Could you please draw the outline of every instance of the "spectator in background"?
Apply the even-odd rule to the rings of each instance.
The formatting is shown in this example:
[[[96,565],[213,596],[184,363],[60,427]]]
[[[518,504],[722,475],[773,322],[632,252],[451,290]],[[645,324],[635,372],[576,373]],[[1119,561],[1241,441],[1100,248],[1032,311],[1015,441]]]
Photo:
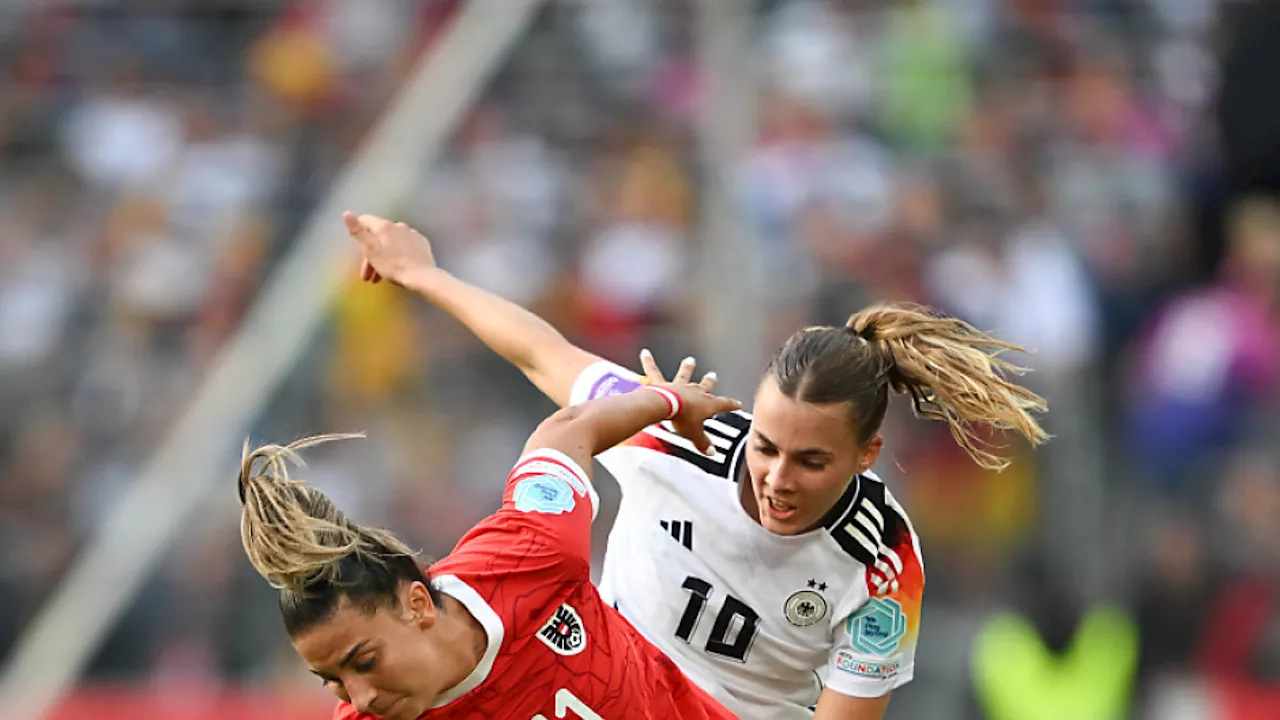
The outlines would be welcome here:
[[[1133,458],[1161,496],[1184,499],[1205,499],[1210,483],[1231,447],[1242,438],[1242,431],[1259,411],[1274,410],[1274,399],[1280,377],[1280,206],[1273,200],[1256,197],[1243,200],[1231,210],[1228,225],[1228,251],[1218,281],[1210,287],[1189,291],[1168,304],[1137,346],[1128,409],[1128,428]]]
[[[1135,611],[1140,640],[1140,653],[1137,695],[1140,707],[1146,708],[1157,718],[1164,718],[1164,706],[1178,703],[1178,698],[1190,689],[1203,691],[1196,678],[1199,663],[1198,645],[1213,623],[1208,612],[1215,590],[1220,587],[1222,572],[1208,563],[1213,548],[1209,547],[1198,514],[1185,509],[1159,508],[1148,513],[1139,559],[1140,577]]]
[[[181,117],[171,99],[143,90],[143,71],[136,58],[126,56],[116,60],[98,87],[94,89],[66,115],[62,130],[62,147],[68,163],[87,184],[104,193],[122,190],[154,189],[183,146],[184,134]]]
[[[599,228],[590,234],[581,250],[580,269],[585,315],[584,330],[589,343],[607,356],[624,356],[628,349],[655,344],[654,329],[671,321],[686,304],[684,295],[691,216],[690,183],[683,165],[675,155],[676,147],[658,133],[639,122],[628,123],[613,146],[618,164],[611,168],[614,178],[603,179],[603,214]]]
[[[555,237],[569,190],[562,156],[542,137],[520,129],[508,109],[495,103],[484,103],[470,113],[448,158],[426,178],[419,193],[421,201],[407,213],[411,220],[421,220],[439,239],[442,255],[449,258],[463,278],[490,288],[517,303],[534,304],[547,292],[555,272],[551,259],[556,251]]]
[[[1150,309],[1152,300],[1176,266],[1174,195],[1171,136],[1134,85],[1132,61],[1122,43],[1105,38],[1091,38],[1074,50],[1057,99],[1054,133],[1049,144],[1048,197],[1052,210],[1075,241],[1099,292],[1104,349],[1108,354],[1121,346]]]
[[[1273,432],[1263,434],[1260,445],[1248,445],[1230,458],[1218,495],[1218,537],[1227,550],[1232,573],[1207,609],[1200,638],[1200,668],[1222,703],[1227,720],[1263,720],[1280,714],[1280,453]]]
[[[909,155],[937,155],[945,150],[955,128],[972,101],[969,49],[961,36],[962,27],[941,3],[923,0],[893,3],[888,11],[887,23],[878,41],[881,83],[893,92],[884,92],[879,121],[900,150]],[[981,15],[981,1],[965,11]]]

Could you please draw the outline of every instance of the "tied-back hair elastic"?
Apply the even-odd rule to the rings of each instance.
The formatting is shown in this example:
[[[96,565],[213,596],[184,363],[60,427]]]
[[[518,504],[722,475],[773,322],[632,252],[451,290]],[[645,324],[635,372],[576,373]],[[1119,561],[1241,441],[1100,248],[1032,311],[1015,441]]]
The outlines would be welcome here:
[[[843,329],[854,336],[873,344],[879,340],[876,324],[872,322],[868,322],[864,327],[859,329],[851,322],[845,325]]]
[[[882,341],[877,324],[874,320],[855,315],[844,326],[845,331],[870,345],[871,351],[880,358],[880,367],[877,373],[877,380],[884,378],[891,390],[909,396],[913,411],[917,416],[926,419],[945,420],[945,413],[938,403],[936,394],[931,387],[914,382],[899,372],[892,344]],[[858,323],[864,326],[858,328]]]

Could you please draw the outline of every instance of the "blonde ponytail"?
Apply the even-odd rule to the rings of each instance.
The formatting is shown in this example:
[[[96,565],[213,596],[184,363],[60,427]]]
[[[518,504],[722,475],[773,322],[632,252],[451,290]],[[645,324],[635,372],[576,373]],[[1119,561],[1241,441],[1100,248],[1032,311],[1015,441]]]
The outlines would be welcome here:
[[[998,470],[1008,466],[1010,461],[983,448],[974,426],[982,424],[1004,431],[1015,430],[1036,446],[1050,438],[1031,413],[1047,411],[1045,400],[1032,391],[1006,379],[1006,375],[1022,374],[1026,370],[999,357],[1004,351],[1024,351],[1021,347],[995,338],[958,319],[938,315],[921,305],[902,304],[873,306],[850,316],[845,329],[876,347],[885,361],[886,379],[893,390],[910,396],[918,416],[946,422],[954,438],[981,467]]]
[[[327,442],[362,437],[358,434],[328,434],[301,439],[285,446],[266,445],[250,451],[247,441],[244,447],[239,478],[239,490],[242,503],[241,538],[247,556],[257,571],[273,586],[305,597],[317,586],[332,588],[343,585],[342,562],[354,556],[380,564],[389,556],[410,556],[415,555],[404,543],[387,531],[359,526],[347,518],[324,493],[301,481],[289,479],[288,464],[304,465],[299,450]]]

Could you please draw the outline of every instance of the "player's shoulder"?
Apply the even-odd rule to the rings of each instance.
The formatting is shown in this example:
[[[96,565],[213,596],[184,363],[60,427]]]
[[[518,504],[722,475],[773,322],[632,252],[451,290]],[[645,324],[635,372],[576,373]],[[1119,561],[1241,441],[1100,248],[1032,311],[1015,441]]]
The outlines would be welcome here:
[[[529,522],[522,511],[511,508],[503,508],[478,523],[461,538],[450,553],[431,565],[432,572],[445,571],[468,576],[495,575],[508,578],[523,575],[537,575],[569,567],[579,571],[587,564],[584,559],[563,551],[562,543],[553,536],[540,530]]]
[[[575,507],[585,503],[570,482],[577,482],[588,491],[593,512],[598,502],[592,489],[580,479],[539,473],[532,473],[511,484],[504,506],[472,527],[457,543],[449,554],[432,564],[430,572],[453,574],[481,584],[496,580],[507,585],[520,581],[539,585],[566,580],[578,581],[589,575],[589,561],[583,552],[567,551],[564,535],[549,529],[542,516],[555,518],[569,512],[589,512]]]
[[[677,433],[668,421],[651,426],[626,444],[633,446],[638,446],[659,452],[674,459],[687,468],[725,479],[735,478],[742,461],[743,452],[751,423],[751,414],[739,410],[717,414],[704,422],[704,429],[714,448],[711,455],[704,455],[687,439]]]
[[[901,573],[905,564],[903,555],[909,553],[921,564],[918,539],[905,508],[899,503],[881,478],[869,471],[856,477],[844,494],[824,519],[822,525],[835,541],[845,557],[867,567],[872,575],[882,575],[885,582],[891,582],[894,576]]]

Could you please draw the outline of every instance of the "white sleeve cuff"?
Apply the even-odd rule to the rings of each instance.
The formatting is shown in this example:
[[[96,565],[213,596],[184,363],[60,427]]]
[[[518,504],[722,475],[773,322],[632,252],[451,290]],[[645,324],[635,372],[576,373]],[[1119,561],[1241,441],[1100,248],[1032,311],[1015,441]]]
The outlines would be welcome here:
[[[833,668],[829,669],[825,687],[850,697],[867,698],[881,697],[910,682],[914,674],[914,663],[900,667],[893,676],[882,679],[867,677],[858,677],[854,672],[841,668]],[[878,663],[867,663],[873,665]]]
[[[644,379],[623,367],[608,361],[600,361],[591,365],[581,372],[575,381],[570,393],[570,405],[578,405],[588,401],[611,395],[624,394],[638,388],[644,384]]]

